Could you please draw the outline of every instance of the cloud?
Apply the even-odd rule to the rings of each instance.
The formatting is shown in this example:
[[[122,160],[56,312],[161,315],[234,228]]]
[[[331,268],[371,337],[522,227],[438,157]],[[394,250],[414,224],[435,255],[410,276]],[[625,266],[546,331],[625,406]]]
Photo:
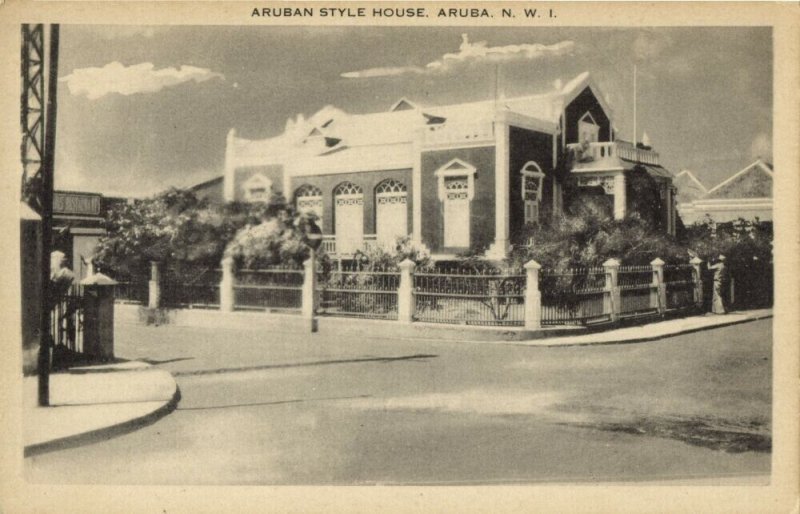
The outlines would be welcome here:
[[[165,88],[191,81],[198,83],[217,78],[224,79],[223,75],[205,68],[183,65],[178,68],[171,67],[155,70],[153,63],[143,63],[127,66],[117,62],[112,62],[101,68],[93,67],[76,69],[70,74],[58,80],[66,82],[71,94],[77,96],[84,95],[91,100],[97,99],[109,94],[115,93],[127,96],[138,93],[150,93],[157,92]]]
[[[772,145],[771,138],[765,133],[759,133],[753,140],[750,149],[750,158],[754,160],[760,158],[771,162],[772,158]]]
[[[484,41],[473,43],[469,42],[467,34],[462,34],[462,42],[457,53],[446,53],[439,59],[431,62],[423,66],[379,67],[349,72],[340,75],[344,78],[366,78],[392,76],[407,74],[445,73],[463,65],[482,63],[495,63],[524,60],[533,60],[550,56],[559,56],[567,54],[574,50],[575,45],[574,41],[564,41],[550,45],[534,44],[523,44],[491,47]]]
[[[82,29],[91,34],[108,40],[129,38],[139,36],[146,38],[153,38],[156,32],[156,27],[152,26],[124,25],[116,25],[112,26],[104,25],[90,25],[81,27]]]

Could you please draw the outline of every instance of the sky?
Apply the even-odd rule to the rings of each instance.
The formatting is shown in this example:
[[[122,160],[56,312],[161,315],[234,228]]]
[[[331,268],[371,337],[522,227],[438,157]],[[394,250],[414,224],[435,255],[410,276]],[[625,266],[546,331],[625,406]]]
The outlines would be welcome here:
[[[551,91],[582,72],[589,71],[611,108],[619,139],[631,140],[633,125],[633,69],[637,68],[637,125],[661,155],[662,164],[674,173],[689,168],[709,189],[759,157],[772,159],[772,36],[770,28],[632,28],[327,27],[115,26],[61,25],[55,188],[125,196],[150,196],[171,186],[186,187],[222,175],[226,135],[234,127],[239,137],[257,139],[279,135],[290,118],[307,117],[329,104],[351,113],[384,111],[403,96],[427,106],[493,98],[496,86],[507,97]]]

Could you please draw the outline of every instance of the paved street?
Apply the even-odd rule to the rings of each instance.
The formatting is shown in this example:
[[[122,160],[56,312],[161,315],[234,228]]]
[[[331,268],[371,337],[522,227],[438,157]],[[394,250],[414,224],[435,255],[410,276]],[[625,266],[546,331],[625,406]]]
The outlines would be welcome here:
[[[388,333],[370,341],[313,334],[300,338],[277,332],[118,325],[117,354],[124,358],[145,360],[174,374],[183,395],[176,411],[149,427],[103,442],[26,459],[26,471],[31,481],[50,482],[129,484],[237,484],[484,483],[548,481],[664,480],[699,477],[766,476],[770,471],[771,384],[771,319],[644,343],[600,346],[541,348],[512,345],[394,340]]]

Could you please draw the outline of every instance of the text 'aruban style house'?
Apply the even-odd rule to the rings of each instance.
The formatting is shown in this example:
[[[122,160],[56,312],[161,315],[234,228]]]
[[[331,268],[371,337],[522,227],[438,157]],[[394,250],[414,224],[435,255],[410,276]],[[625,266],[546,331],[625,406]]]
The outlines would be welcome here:
[[[525,226],[562,213],[565,180],[575,180],[576,186],[613,197],[613,214],[621,220],[629,209],[626,178],[635,167],[659,179],[666,228],[674,232],[674,207],[670,173],[659,166],[657,153],[614,140],[610,110],[586,72],[559,89],[544,94],[442,106],[422,107],[406,99],[399,100],[386,112],[353,115],[328,106],[307,119],[290,120],[282,135],[264,140],[241,140],[231,129],[227,141],[224,177],[195,188],[228,201],[259,201],[279,191],[300,210],[317,213],[324,236],[325,251],[344,258],[367,245],[390,245],[400,236],[409,235],[415,244],[426,247],[435,258],[448,258],[469,249],[485,248],[487,258],[505,258],[513,239]]]

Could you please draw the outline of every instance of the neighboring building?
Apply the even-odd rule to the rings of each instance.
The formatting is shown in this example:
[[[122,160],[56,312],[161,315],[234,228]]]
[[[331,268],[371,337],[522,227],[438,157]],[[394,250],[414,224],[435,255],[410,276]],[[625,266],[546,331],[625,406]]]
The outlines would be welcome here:
[[[687,201],[681,201],[677,206],[684,224],[688,225],[702,221],[708,217],[716,223],[724,223],[734,221],[740,218],[748,220],[772,221],[773,203],[773,167],[759,158],[754,162],[700,196],[692,199],[690,195],[685,197]]]
[[[580,190],[608,196],[616,218],[623,219],[630,207],[627,179],[635,170],[653,178],[665,228],[674,233],[674,206],[670,173],[659,165],[658,153],[614,140],[611,112],[588,73],[583,73],[562,88],[543,94],[443,106],[421,106],[403,97],[386,112],[354,115],[329,106],[306,119],[290,120],[282,135],[264,140],[239,139],[232,129],[227,138],[224,176],[194,187],[198,195],[226,201],[260,201],[279,191],[299,209],[317,213],[324,236],[325,251],[344,258],[366,245],[392,243],[397,236],[410,235],[415,244],[427,247],[435,258],[448,258],[468,249],[487,248],[487,258],[505,258],[514,235],[527,225],[561,214],[564,188],[568,180]]]
[[[53,237],[54,241],[53,250],[61,250],[67,257],[67,266],[71,268],[75,274],[77,280],[85,279],[88,269],[87,265],[94,253],[95,247],[105,232],[105,215],[114,202],[125,201],[120,199],[104,197],[101,194],[69,191],[55,191],[53,199]]]
[[[673,177],[673,184],[676,190],[676,201],[680,209],[681,205],[690,203],[704,196],[709,191],[690,170],[684,169]]]

